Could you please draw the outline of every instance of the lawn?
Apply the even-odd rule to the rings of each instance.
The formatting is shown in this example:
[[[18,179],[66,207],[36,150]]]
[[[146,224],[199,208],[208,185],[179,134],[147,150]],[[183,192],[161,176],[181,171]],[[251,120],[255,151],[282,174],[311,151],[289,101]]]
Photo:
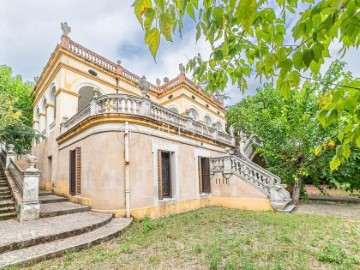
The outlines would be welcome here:
[[[27,269],[248,269],[342,269],[347,270],[360,268],[360,221],[323,216],[244,211],[231,209],[215,208],[206,208],[153,221],[148,219],[133,223],[131,227],[121,236],[108,242],[84,251],[75,253],[71,252],[62,257],[37,264]]]

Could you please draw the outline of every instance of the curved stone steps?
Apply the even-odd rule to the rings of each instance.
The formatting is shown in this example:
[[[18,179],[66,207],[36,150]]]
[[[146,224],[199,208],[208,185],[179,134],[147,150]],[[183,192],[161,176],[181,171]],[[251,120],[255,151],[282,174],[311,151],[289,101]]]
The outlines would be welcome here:
[[[40,216],[41,218],[46,217],[50,217],[68,214],[81,212],[90,211],[91,208],[89,206],[85,206],[78,204],[77,204],[70,202],[57,202],[53,203],[50,203],[40,204]]]
[[[37,245],[46,242],[82,234],[94,230],[103,226],[110,222],[112,219],[112,214],[97,213],[88,211],[86,212],[71,214],[45,218],[24,222],[19,222],[15,220],[8,220],[0,223],[0,230],[1,234],[0,243],[0,253]]]
[[[116,236],[125,231],[133,220],[129,218],[118,218],[116,219],[112,219],[109,223],[104,226],[92,231],[79,235],[47,243],[45,243],[14,251],[7,252],[0,255],[0,268],[17,265],[31,264],[43,260],[63,255],[67,250],[78,251],[82,249],[88,248],[91,246],[99,244]]]

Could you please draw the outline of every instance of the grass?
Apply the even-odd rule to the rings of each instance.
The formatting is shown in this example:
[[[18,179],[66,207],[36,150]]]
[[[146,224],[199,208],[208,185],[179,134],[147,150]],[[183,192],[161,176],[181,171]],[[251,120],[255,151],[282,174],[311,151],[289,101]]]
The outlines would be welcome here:
[[[311,215],[292,215],[280,213],[243,211],[239,210],[219,208],[206,208],[157,220],[145,219],[135,223],[120,237],[90,249],[75,253],[70,251],[62,257],[42,262],[32,266],[27,269],[224,269],[231,270],[242,269],[246,270],[271,269],[277,270],[284,269],[360,269],[360,221]]]

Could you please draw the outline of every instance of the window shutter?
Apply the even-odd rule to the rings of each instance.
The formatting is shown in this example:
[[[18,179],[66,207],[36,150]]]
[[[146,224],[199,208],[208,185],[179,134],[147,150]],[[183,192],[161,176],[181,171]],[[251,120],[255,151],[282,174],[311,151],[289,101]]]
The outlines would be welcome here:
[[[163,199],[162,186],[162,159],[161,150],[158,150],[158,199],[161,200]]]
[[[202,193],[203,193],[203,187],[202,183],[203,181],[202,177],[203,179],[202,174],[202,161],[201,163],[202,158],[200,157],[198,157],[198,167],[199,183],[199,192]]]
[[[82,148],[78,147],[76,149],[76,194],[79,195],[81,194],[81,149]]]

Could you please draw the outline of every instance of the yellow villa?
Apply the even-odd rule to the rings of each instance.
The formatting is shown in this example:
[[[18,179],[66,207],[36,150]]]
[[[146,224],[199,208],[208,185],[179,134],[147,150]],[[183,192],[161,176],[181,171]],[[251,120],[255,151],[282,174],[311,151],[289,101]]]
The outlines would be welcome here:
[[[90,206],[93,211],[113,213],[117,216],[149,217],[155,218],[211,205],[258,210],[284,210],[290,200],[279,178],[249,160],[249,144],[243,140],[237,148],[233,129],[226,126],[224,103],[202,89],[185,76],[184,66],[179,66],[180,73],[175,79],[157,80],[156,85],[147,81],[145,76],[138,76],[124,68],[120,62],[114,63],[71,40],[65,27],[63,36],[37,81],[33,92],[34,100],[33,106],[34,114],[33,126],[44,138],[33,146],[32,154],[38,158],[37,168],[41,171],[39,185],[40,189],[51,191],[58,195],[67,197],[70,201]]]

